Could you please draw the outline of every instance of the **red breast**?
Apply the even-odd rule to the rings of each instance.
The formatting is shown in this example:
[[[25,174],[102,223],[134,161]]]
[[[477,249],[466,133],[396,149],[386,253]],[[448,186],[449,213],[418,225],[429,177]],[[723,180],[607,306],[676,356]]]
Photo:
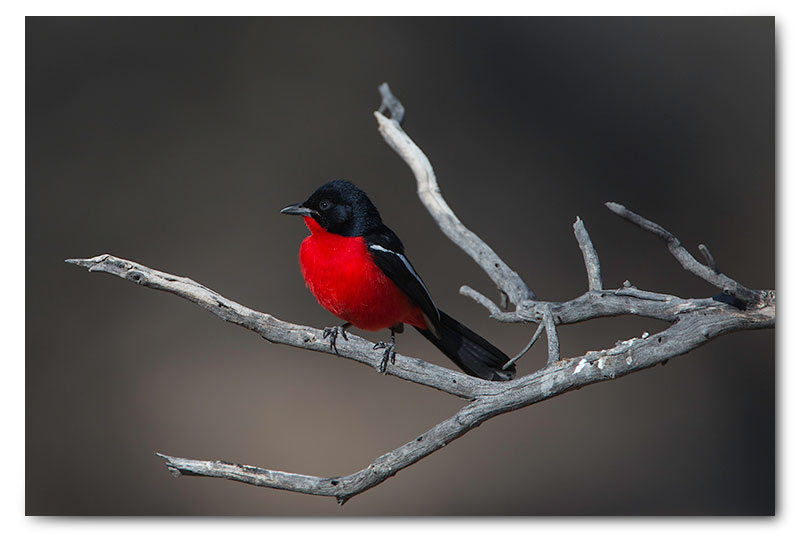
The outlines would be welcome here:
[[[328,232],[310,217],[303,217],[311,233],[302,243],[299,256],[302,273],[307,286],[323,307],[341,319],[351,323],[357,328],[374,331],[389,328],[393,325],[404,322],[427,330],[422,312],[380,269],[372,260],[363,237],[346,237]]]

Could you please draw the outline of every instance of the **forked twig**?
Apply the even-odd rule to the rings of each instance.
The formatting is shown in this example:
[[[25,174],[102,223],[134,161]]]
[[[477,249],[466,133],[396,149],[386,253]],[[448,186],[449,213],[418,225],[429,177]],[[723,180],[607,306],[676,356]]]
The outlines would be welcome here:
[[[469,400],[458,412],[407,443],[379,457],[364,469],[346,476],[322,477],[283,472],[221,461],[187,459],[158,453],[173,474],[224,478],[257,486],[334,497],[341,505],[350,498],[378,484],[494,417],[587,385],[620,377],[670,360],[730,331],[775,327],[775,292],[750,290],[718,272],[708,250],[701,247],[709,266],[700,265],[667,230],[617,204],[607,204],[612,211],[667,241],[670,251],[687,270],[747,303],[740,308],[712,298],[688,299],[641,290],[629,285],[616,290],[603,290],[599,259],[583,222],[578,218],[573,226],[585,263],[590,290],[567,302],[541,302],[518,274],[510,269],[485,242],[463,226],[442,198],[428,158],[401,129],[398,121],[376,113],[380,131],[387,143],[408,163],[417,179],[419,196],[444,233],[467,252],[485,271],[516,308],[512,311],[504,311],[482,294],[464,285],[460,291],[488,309],[494,319],[506,322],[539,322],[530,343],[512,361],[520,359],[546,330],[548,339],[548,364],[544,368],[509,382],[488,382],[414,358],[397,355],[396,363],[387,369],[387,374]],[[245,327],[270,341],[327,354],[335,354],[322,330],[285,322],[232,301],[190,279],[163,272],[106,254],[89,259],[70,259],[66,261],[87,268],[92,272],[105,272],[145,287],[169,292],[197,304],[223,320]],[[562,359],[556,326],[620,314],[652,317],[671,324],[664,331],[619,342],[615,347]],[[375,367],[380,359],[369,342],[352,334],[336,348],[342,358]],[[381,110],[389,110],[393,117],[405,111],[386,85],[380,87],[384,100]]]

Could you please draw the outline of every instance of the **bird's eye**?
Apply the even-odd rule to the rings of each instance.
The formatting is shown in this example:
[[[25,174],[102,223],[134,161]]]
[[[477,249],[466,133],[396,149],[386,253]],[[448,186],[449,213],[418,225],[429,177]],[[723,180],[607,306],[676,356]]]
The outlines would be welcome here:
[[[330,202],[326,200],[324,200],[320,202],[319,207],[322,210],[326,210],[330,208]]]

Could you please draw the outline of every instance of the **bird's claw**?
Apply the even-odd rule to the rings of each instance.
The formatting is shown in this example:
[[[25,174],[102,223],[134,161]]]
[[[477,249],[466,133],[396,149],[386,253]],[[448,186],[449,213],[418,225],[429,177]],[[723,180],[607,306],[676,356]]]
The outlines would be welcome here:
[[[336,339],[340,334],[345,341],[348,340],[346,332],[344,327],[340,326],[334,326],[330,327],[325,327],[323,330],[323,338],[327,338],[330,337],[330,346],[333,351],[338,355],[339,354],[336,345]]]
[[[396,354],[395,349],[395,343],[386,343],[381,341],[377,343],[373,346],[373,350],[378,350],[382,349],[384,350],[382,359],[381,360],[378,369],[380,373],[386,373],[388,363],[395,364],[395,358]]]

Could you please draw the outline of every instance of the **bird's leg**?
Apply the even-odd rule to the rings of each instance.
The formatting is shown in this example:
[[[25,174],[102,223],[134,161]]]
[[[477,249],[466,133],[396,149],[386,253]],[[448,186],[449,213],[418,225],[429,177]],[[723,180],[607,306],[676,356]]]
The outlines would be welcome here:
[[[323,330],[323,338],[327,338],[330,337],[330,345],[334,352],[338,355],[338,351],[336,347],[336,339],[340,334],[346,342],[348,339],[345,330],[352,325],[350,322],[346,322],[346,323],[340,326],[325,327]]]
[[[373,347],[373,350],[384,349],[383,356],[379,365],[379,372],[385,373],[387,368],[387,363],[391,362],[391,364],[395,364],[395,335],[396,331],[402,331],[402,325],[391,326],[390,330],[391,334],[389,343],[381,342],[376,343]]]

